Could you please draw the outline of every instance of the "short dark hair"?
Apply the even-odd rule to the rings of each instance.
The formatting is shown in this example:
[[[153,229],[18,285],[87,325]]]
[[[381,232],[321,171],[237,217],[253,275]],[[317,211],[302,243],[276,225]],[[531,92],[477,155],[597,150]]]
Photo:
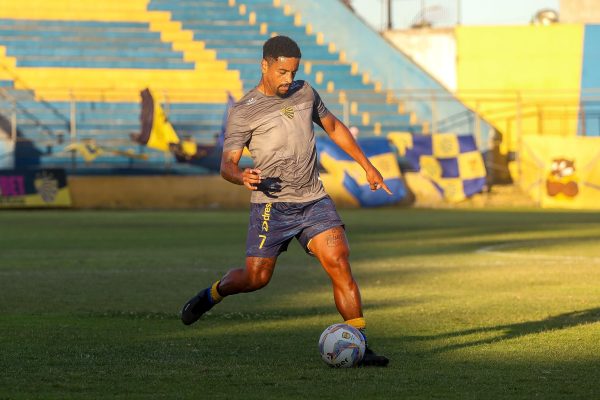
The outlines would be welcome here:
[[[276,59],[280,57],[286,57],[301,58],[301,52],[299,47],[295,41],[290,38],[286,36],[276,36],[269,39],[264,43],[263,48],[263,59]]]

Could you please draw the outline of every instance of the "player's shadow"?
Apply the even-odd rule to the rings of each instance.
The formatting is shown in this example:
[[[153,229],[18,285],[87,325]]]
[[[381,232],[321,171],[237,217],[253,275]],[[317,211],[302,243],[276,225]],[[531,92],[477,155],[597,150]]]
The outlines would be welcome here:
[[[424,341],[446,339],[459,338],[479,334],[483,334],[497,332],[498,334],[494,337],[463,342],[439,347],[431,351],[434,353],[440,353],[470,347],[495,343],[506,340],[513,339],[528,335],[541,333],[574,327],[586,324],[600,322],[600,307],[586,310],[570,312],[548,317],[542,320],[525,322],[488,327],[484,327],[428,336],[409,336],[402,338],[407,341]]]

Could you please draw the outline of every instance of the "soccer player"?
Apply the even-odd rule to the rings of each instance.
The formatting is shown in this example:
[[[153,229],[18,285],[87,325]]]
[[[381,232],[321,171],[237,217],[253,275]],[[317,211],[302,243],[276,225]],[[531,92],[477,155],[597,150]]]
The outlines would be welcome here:
[[[364,335],[366,324],[363,315],[359,288],[353,277],[349,261],[349,249],[343,223],[319,178],[313,121],[322,127],[331,139],[361,165],[372,190],[382,189],[391,194],[380,173],[365,156],[346,126],[330,113],[318,94],[306,81],[293,81],[300,64],[301,52],[297,44],[287,36],[275,36],[264,43],[261,65],[262,77],[259,83],[231,108],[227,123],[221,165],[221,176],[228,181],[243,186],[252,191],[250,217],[247,236],[245,268],[232,269],[220,280],[200,292],[186,303],[180,313],[184,325],[192,324],[226,296],[258,290],[268,284],[272,276],[278,256],[287,249],[289,243],[295,237],[306,251],[317,258],[331,279],[336,307],[346,323],[359,329]],[[368,346],[361,366],[386,366],[390,360],[374,353]],[[240,169],[239,162],[245,145],[250,149],[255,168]]]

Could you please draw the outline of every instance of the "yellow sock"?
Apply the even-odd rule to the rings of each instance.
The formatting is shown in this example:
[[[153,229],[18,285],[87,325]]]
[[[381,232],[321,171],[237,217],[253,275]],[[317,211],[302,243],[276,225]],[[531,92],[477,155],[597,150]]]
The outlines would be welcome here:
[[[360,318],[357,318],[345,321],[345,323],[355,328],[363,330],[366,326],[366,322],[364,318],[362,317],[358,317]]]
[[[217,288],[220,282],[220,281],[221,280],[217,281],[211,286],[210,294],[212,298],[214,304],[219,303],[223,298],[223,296],[218,292]]]

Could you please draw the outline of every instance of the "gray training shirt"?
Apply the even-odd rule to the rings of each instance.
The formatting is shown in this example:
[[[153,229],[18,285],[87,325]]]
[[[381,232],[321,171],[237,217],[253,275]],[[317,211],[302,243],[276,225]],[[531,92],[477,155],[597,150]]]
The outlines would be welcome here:
[[[227,123],[224,144],[224,151],[240,150],[247,146],[254,162],[254,167],[260,169],[263,181],[257,190],[252,192],[251,203],[290,202],[307,202],[323,198],[326,193],[319,179],[313,122],[320,123],[320,118],[326,116],[329,112],[316,91],[305,81],[294,81],[285,97],[263,95],[257,88],[252,89],[237,103],[231,108]]]

